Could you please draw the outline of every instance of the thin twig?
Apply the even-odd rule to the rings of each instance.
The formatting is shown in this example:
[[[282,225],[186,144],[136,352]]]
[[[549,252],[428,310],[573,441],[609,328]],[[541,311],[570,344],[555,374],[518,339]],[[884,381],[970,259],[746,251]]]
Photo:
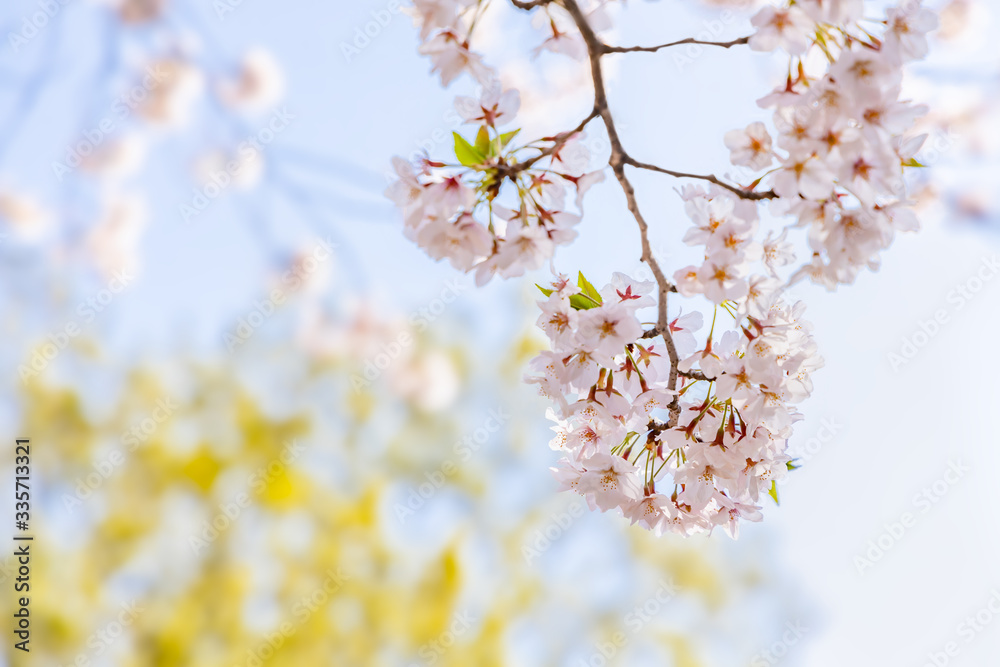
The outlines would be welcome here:
[[[775,192],[755,192],[729,184],[712,175],[700,175],[674,171],[640,162],[629,156],[623,146],[610,110],[603,75],[601,57],[609,53],[654,52],[666,47],[684,44],[700,44],[718,46],[724,48],[747,43],[749,38],[740,38],[731,42],[709,42],[691,38],[653,47],[618,47],[604,44],[593,30],[576,0],[559,0],[576,25],[587,47],[594,88],[594,105],[592,113],[575,130],[557,135],[553,146],[527,161],[510,167],[518,170],[527,168],[544,157],[553,153],[592,119],[599,116],[605,125],[611,147],[609,163],[625,195],[628,208],[639,228],[642,251],[641,260],[648,265],[655,278],[659,291],[657,323],[654,328],[644,333],[643,338],[662,336],[666,345],[670,363],[669,386],[674,389],[677,383],[679,358],[667,318],[669,293],[677,289],[667,278],[652,252],[648,232],[648,225],[638,205],[634,188],[624,171],[626,165],[670,175],[675,177],[704,180],[725,188],[743,199],[758,200],[774,198]],[[657,432],[677,424],[680,414],[679,396],[675,396],[668,408],[670,416],[668,423],[655,425]],[[511,0],[516,7],[529,9],[547,4],[554,0]],[[682,375],[691,379],[706,379],[702,374],[689,372]]]
[[[676,387],[677,376],[678,354],[669,328],[667,316],[667,300],[672,287],[652,253],[648,235],[648,225],[639,208],[633,187],[624,171],[629,158],[622,145],[608,102],[601,62],[603,44],[590,26],[576,0],[562,0],[562,4],[571,16],[580,32],[587,46],[594,88],[595,101],[594,108],[604,122],[611,146],[610,165],[625,195],[628,207],[639,227],[642,250],[641,260],[648,265],[656,280],[659,289],[657,329],[665,341],[670,362],[669,384],[671,388]],[[676,423],[681,412],[676,396],[669,406],[670,423]]]
[[[637,168],[648,170],[680,178],[698,179],[707,181],[729,190],[741,198],[751,200],[775,199],[777,195],[773,190],[758,192],[735,186],[725,182],[713,175],[701,175],[675,171],[667,169],[654,165],[640,162],[631,157],[626,155],[625,159],[626,163]]]
[[[692,44],[714,46],[728,49],[734,46],[747,44],[749,40],[749,36],[740,38],[726,42],[705,41],[693,38],[688,38],[668,43],[655,46],[635,46],[627,47],[607,45],[603,45],[603,53],[656,52],[662,49],[679,45]]]
[[[570,131],[564,132],[552,137],[553,145],[541,151],[540,154],[522,162],[512,165],[509,171],[515,174],[531,167],[538,161],[556,152],[568,141],[575,135],[583,131],[587,124],[599,115],[598,111],[595,107],[585,119],[583,119],[579,125]]]

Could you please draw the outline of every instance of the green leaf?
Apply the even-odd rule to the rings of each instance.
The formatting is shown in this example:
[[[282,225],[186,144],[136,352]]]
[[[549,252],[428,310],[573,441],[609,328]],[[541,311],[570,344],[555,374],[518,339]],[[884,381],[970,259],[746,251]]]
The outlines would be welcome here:
[[[501,134],[500,137],[501,147],[506,147],[510,142],[510,141],[522,130],[518,129],[513,131]]]
[[[772,484],[769,492],[768,493],[772,498],[776,504],[780,504],[778,498],[778,493],[777,488],[776,481],[772,480]]]
[[[599,305],[603,303],[602,297],[598,291],[584,276],[581,271],[578,276],[578,285],[584,294],[588,296]]]
[[[462,165],[472,167],[482,164],[485,160],[485,156],[476,148],[470,144],[466,139],[456,132],[453,132],[455,143],[455,151],[456,157]]]
[[[486,126],[481,126],[477,134],[475,146],[478,151],[485,156],[491,155],[491,143],[488,131]]]
[[[601,304],[597,302],[590,297],[584,294],[573,294],[569,299],[571,306],[576,310],[585,310],[597,307]]]
[[[791,461],[787,461],[789,462],[786,462],[786,470],[791,471],[799,469],[801,466],[797,465]]]
[[[586,310],[594,308],[602,304],[601,296],[593,286],[580,273],[579,278],[579,285],[583,291],[577,294],[571,295],[569,299],[571,307],[577,310]],[[554,290],[542,287],[541,285],[536,284],[536,286],[544,295],[549,296],[554,293]]]
[[[902,162],[902,166],[907,167],[911,167],[924,168],[927,166],[915,160],[912,156],[908,161]]]

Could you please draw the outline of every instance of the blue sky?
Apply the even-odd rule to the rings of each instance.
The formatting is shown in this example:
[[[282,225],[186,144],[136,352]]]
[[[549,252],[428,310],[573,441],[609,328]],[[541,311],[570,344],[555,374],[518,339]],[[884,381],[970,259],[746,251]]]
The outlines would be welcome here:
[[[957,221],[946,206],[930,209],[919,234],[898,237],[877,274],[868,273],[833,295],[808,286],[800,289],[826,362],[792,444],[801,450],[811,438],[827,440],[782,490],[782,506],[767,513],[765,525],[749,527],[774,544],[773,556],[814,602],[820,620],[783,665],[920,664],[955,638],[965,616],[983,606],[1000,582],[1000,533],[996,529],[993,466],[1000,465],[993,415],[1000,367],[995,351],[1000,274],[985,278],[998,249],[996,232]],[[403,237],[393,207],[381,197],[390,158],[431,141],[433,154],[447,152],[452,97],[473,87],[464,79],[446,91],[430,76],[408,17],[392,13],[382,0],[274,5],[247,0],[220,19],[209,3],[181,2],[183,21],[196,27],[205,62],[231,67],[246,48],[260,46],[272,51],[286,73],[286,108],[296,118],[268,149],[267,186],[252,194],[225,196],[188,227],[175,212],[194,184],[177,174],[207,142],[234,142],[259,128],[262,118],[206,123],[191,133],[161,136],[157,157],[136,180],[150,192],[151,219],[141,242],[142,272],[99,325],[102,335],[120,350],[145,351],[184,342],[207,350],[221,345],[221,335],[264,290],[260,275],[274,262],[327,231],[337,243],[332,302],[358,293],[385,312],[409,312],[435,297],[454,273],[448,266],[433,263]],[[672,168],[722,175],[728,163],[721,133],[768,116],[753,103],[783,76],[781,60],[738,49],[704,52],[681,69],[670,53],[619,56],[610,64],[612,105],[632,155]],[[44,88],[0,156],[2,181],[36,192],[42,199],[79,202],[52,178],[51,162],[106,106],[116,81],[95,85],[108,56],[91,37],[108,28],[72,4],[20,53],[2,52],[6,92],[14,89],[19,74],[52,57],[52,85]],[[557,254],[557,267],[567,272],[582,268],[595,283],[638,266],[638,236],[616,185],[609,182],[591,192],[579,242]],[[467,292],[454,314],[473,326],[483,350],[500,344],[532,317],[529,279]],[[646,44],[684,37],[718,24],[720,13],[692,3],[634,2],[619,16],[614,38],[623,44]],[[653,245],[672,272],[688,251],[676,241],[688,224],[674,189],[683,183],[653,174],[635,174],[640,203],[652,223]],[[587,108],[585,94],[557,98],[529,119],[542,131],[570,128]],[[953,664],[979,665],[1000,652],[1000,618],[962,646]],[[860,574],[855,560],[908,512],[914,521],[879,561]],[[940,64],[982,74],[998,53],[986,40]],[[533,44],[527,20],[508,10],[503,27],[522,54]],[[953,474],[959,461],[969,468],[928,509],[914,497]],[[68,271],[52,283],[72,295],[88,294],[101,284]],[[342,47],[375,19],[389,19],[360,51],[347,58]],[[958,157],[945,155],[942,183],[972,177]],[[926,341],[906,363],[894,369],[888,354],[902,351],[906,340]],[[723,25],[722,40],[747,34],[749,22],[744,14]],[[8,26],[35,5],[20,1],[4,9]],[[545,55],[538,63],[566,76],[557,56]],[[505,56],[504,66],[519,73],[531,63]],[[918,335],[941,310],[934,335]],[[995,181],[995,167],[985,166],[985,178]],[[972,298],[954,296],[964,286]]]

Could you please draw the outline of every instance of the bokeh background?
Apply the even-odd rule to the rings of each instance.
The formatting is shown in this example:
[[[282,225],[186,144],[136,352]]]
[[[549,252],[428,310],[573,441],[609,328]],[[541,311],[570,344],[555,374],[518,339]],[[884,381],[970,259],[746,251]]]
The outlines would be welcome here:
[[[898,239],[880,269],[834,294],[801,286],[826,362],[791,445],[802,461],[761,523],[745,526],[740,539],[653,537],[555,492],[543,400],[520,381],[526,361],[539,349],[530,279],[476,289],[470,279],[429,261],[403,238],[395,211],[384,197],[391,155],[446,154],[458,124],[451,98],[474,89],[468,80],[442,91],[415,50],[417,35],[395,1],[267,3],[251,0],[10,0],[0,11],[0,278],[3,452],[0,475],[10,501],[0,538],[13,545],[13,439],[32,438],[32,653],[15,652],[6,620],[0,665],[72,665],[559,665],[987,665],[1000,653],[1000,534],[996,516],[998,259],[998,7],[985,0],[934,2],[943,14],[932,57],[910,71],[910,96],[931,105],[921,171],[913,176],[924,230]],[[613,103],[625,142],[638,158],[696,172],[725,173],[724,131],[767,116],[753,104],[783,77],[783,62],[740,50],[694,50],[608,57]],[[539,35],[524,15],[495,0],[480,47],[523,94],[522,123],[535,136],[571,128],[588,108],[588,73],[581,64],[551,54],[529,59]],[[753,2],[629,2],[608,39],[650,45],[707,31],[719,40],[747,35]],[[579,241],[556,257],[559,268],[604,283],[615,269],[641,274],[637,238],[613,183],[592,190]],[[634,175],[658,255],[668,266],[688,264],[678,240],[687,223],[672,184],[653,174]],[[0,611],[11,619],[16,562],[0,556]],[[597,132],[586,141],[599,158],[608,147]]]

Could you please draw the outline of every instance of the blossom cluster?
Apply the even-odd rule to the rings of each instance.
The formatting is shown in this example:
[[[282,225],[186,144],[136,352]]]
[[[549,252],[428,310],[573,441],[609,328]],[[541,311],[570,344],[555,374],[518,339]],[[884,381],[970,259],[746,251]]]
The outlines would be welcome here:
[[[777,195],[772,205],[775,214],[795,216],[798,226],[807,228],[812,257],[792,278],[793,282],[807,278],[832,290],[842,283],[852,283],[862,268],[878,269],[880,252],[889,247],[896,231],[913,231],[919,226],[907,198],[904,168],[921,166],[914,158],[927,136],[909,136],[907,132],[928,107],[901,100],[904,64],[924,57],[928,50],[926,34],[937,26],[936,16],[913,0],[888,9],[884,22],[864,20],[862,0],[801,0],[781,8],[766,6],[751,21],[758,29],[748,42],[751,49],[763,51],[783,49],[790,55],[789,74],[785,84],[757,102],[763,108],[774,109],[773,124],[777,134],[773,141],[764,124],[759,122],[725,136],[733,164],[757,171],[778,165],[755,182],[766,181]]]
[[[806,278],[830,288],[853,281],[863,267],[875,269],[896,232],[917,229],[905,184],[905,168],[921,166],[915,157],[925,138],[908,132],[927,108],[902,99],[903,66],[925,55],[935,16],[914,0],[889,8],[882,22],[863,17],[863,0],[800,0],[764,7],[751,20],[755,34],[719,46],[746,44],[754,51],[785,51],[790,59],[785,83],[757,103],[773,112],[773,128],[760,121],[724,135],[732,164],[745,169],[746,185],[731,185],[714,177],[682,174],[629,159],[614,129],[599,72],[599,58],[612,50],[594,35],[610,26],[605,1],[546,0],[513,4],[534,12],[535,25],[548,33],[534,54],[544,50],[592,61],[596,94],[593,114],[574,130],[512,148],[518,130],[500,131],[518,112],[519,92],[505,89],[468,43],[488,3],[465,0],[414,0],[423,47],[446,86],[465,70],[484,86],[480,99],[458,98],[455,106],[466,121],[479,126],[474,142],[455,134],[455,164],[424,157],[416,166],[396,159],[397,180],[387,193],[403,211],[406,234],[435,259],[448,258],[459,271],[474,271],[480,285],[496,274],[508,278],[542,266],[557,246],[573,241],[582,212],[582,196],[603,172],[588,172],[589,155],[579,141],[587,124],[599,116],[612,140],[612,164],[642,234],[643,256],[657,282],[642,282],[620,273],[599,291],[581,275],[575,283],[561,276],[544,292],[538,324],[552,345],[533,360],[528,381],[553,403],[548,416],[557,424],[551,446],[563,456],[554,472],[564,488],[581,493],[593,509],[618,512],[651,531],[690,534],[722,527],[735,538],[742,520],[760,521],[763,495],[777,500],[777,481],[793,466],[786,447],[801,403],[812,391],[811,374],[823,365],[801,302],[790,299],[788,288]],[[710,182],[708,187],[686,186],[679,191],[691,224],[682,241],[698,250],[696,264],[663,272],[651,255],[645,225],[622,164]],[[698,310],[668,317],[667,295],[690,299],[687,309],[709,305],[712,325],[704,339],[696,336],[705,319]],[[577,193],[575,212],[565,210],[566,194]],[[796,247],[809,247],[808,259],[797,262]],[[643,322],[641,312],[656,307],[656,313]],[[796,228],[805,232],[797,246]]]
[[[436,160],[426,156],[414,165],[398,157],[393,162],[398,179],[385,192],[403,212],[406,235],[435,260],[447,259],[458,271],[475,272],[477,284],[484,285],[496,274],[508,279],[539,268],[554,256],[555,247],[569,243],[578,236],[575,227],[581,220],[583,196],[592,185],[605,179],[602,171],[586,172],[591,159],[583,131],[570,131],[521,145],[517,140],[520,130],[502,131],[514,121],[521,104],[519,90],[503,88],[495,69],[485,64],[482,55],[470,49],[472,34],[489,4],[472,0],[415,0],[410,11],[420,31],[420,52],[430,58],[433,71],[439,73],[442,85],[449,86],[462,72],[470,74],[482,87],[479,97],[457,96],[454,107],[465,123],[477,126],[473,141],[454,132],[454,162]],[[582,58],[586,52],[582,37],[563,8],[554,5],[546,7],[544,24],[550,34],[538,48]],[[605,0],[599,0],[587,13],[596,26],[608,23],[603,10]],[[568,210],[568,197],[573,197],[575,211]]]
[[[787,241],[787,229],[776,235],[772,231],[761,241],[754,240],[758,226],[758,209],[754,202],[743,200],[721,188],[714,186],[707,190],[691,186],[682,190],[686,211],[694,224],[682,238],[687,245],[703,247],[704,262],[698,266],[688,266],[677,271],[673,277],[677,291],[684,296],[704,295],[709,301],[718,304],[747,297],[745,304],[746,312],[756,317],[762,317],[782,284],[778,279],[778,269],[794,261],[795,256],[792,244]],[[748,276],[752,263],[758,260],[763,262],[767,273]]]
[[[742,293],[719,297],[709,334],[699,346],[695,334],[704,322],[698,311],[673,318],[668,325],[674,354],[648,336],[636,312],[656,304],[650,295],[656,286],[616,274],[611,284],[598,292],[582,277],[576,286],[562,277],[547,290],[538,323],[552,345],[531,362],[536,374],[526,378],[555,404],[548,416],[557,423],[551,447],[564,455],[555,471],[564,488],[581,493],[593,509],[622,511],[633,522],[658,533],[669,531],[687,535],[721,526],[735,538],[740,519],[759,520],[762,495],[776,496],[776,483],[791,465],[785,448],[794,422],[801,417],[794,407],[811,393],[811,373],[822,365],[800,302],[790,307],[781,298],[780,282],[758,273],[743,281]],[[731,194],[702,192],[688,201],[695,212],[735,199]],[[727,331],[718,320],[719,314],[733,323]],[[774,262],[758,252],[766,267]],[[745,288],[748,282],[759,287],[754,292]],[[704,233],[698,226],[692,228],[696,236]],[[744,237],[742,246],[754,245]]]
[[[398,179],[387,189],[387,195],[402,209],[406,235],[435,260],[448,259],[455,268],[464,272],[475,271],[477,285],[488,283],[495,274],[508,279],[539,268],[553,256],[556,247],[570,242],[578,235],[574,228],[581,219],[583,196],[592,185],[605,179],[602,171],[585,173],[591,154],[582,142],[583,134],[574,132],[525,145],[516,145],[517,130],[503,133],[500,128],[513,120],[520,103],[517,90],[502,91],[494,81],[478,98],[458,97],[454,106],[467,123],[479,124],[475,142],[469,142],[460,134],[454,133],[456,164],[425,158],[416,166],[398,157],[393,160]],[[506,182],[517,192],[512,207],[506,207],[497,199]],[[567,196],[575,194],[576,213],[567,210]]]
[[[465,71],[482,85],[489,86],[498,79],[496,70],[485,63],[482,54],[472,51],[470,44],[475,27],[479,24],[489,3],[482,0],[413,0],[413,6],[409,9],[422,42],[418,51],[431,59],[433,71],[439,74],[442,85],[447,86]],[[578,60],[585,59],[587,52],[586,43],[567,11],[556,3],[544,3],[544,11],[536,14],[533,23],[545,32],[545,38],[532,52],[536,56],[543,51],[563,54]],[[611,21],[605,7],[613,0],[589,0],[584,10],[589,25],[597,32],[611,27]]]

